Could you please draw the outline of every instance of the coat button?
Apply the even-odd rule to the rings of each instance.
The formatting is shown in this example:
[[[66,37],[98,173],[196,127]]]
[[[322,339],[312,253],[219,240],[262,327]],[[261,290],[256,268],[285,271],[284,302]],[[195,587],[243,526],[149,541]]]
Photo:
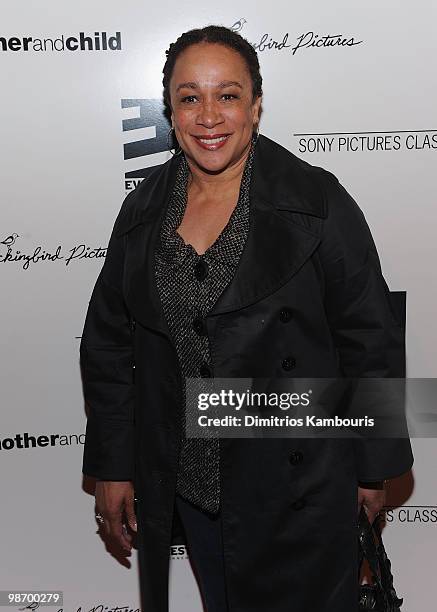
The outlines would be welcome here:
[[[300,451],[294,449],[290,451],[289,458],[289,462],[293,465],[297,465],[301,463],[303,459],[303,453]]]
[[[306,504],[306,503],[305,499],[301,498],[296,500],[291,504],[291,506],[293,510],[300,510],[304,508]]]
[[[290,321],[293,315],[292,310],[289,308],[285,307],[280,311],[279,315],[280,321],[285,323],[286,322]]]
[[[203,259],[199,259],[195,265],[194,268],[194,273],[197,280],[202,281],[205,279],[208,274],[208,265]]]
[[[289,356],[285,358],[284,358],[281,365],[284,370],[288,371],[296,367],[296,359],[293,357]]]
[[[207,332],[205,324],[203,317],[199,316],[198,316],[193,319],[192,324],[194,331],[200,336],[206,336]]]
[[[209,366],[205,362],[200,366],[199,370],[200,376],[204,378],[211,377],[211,370]]]

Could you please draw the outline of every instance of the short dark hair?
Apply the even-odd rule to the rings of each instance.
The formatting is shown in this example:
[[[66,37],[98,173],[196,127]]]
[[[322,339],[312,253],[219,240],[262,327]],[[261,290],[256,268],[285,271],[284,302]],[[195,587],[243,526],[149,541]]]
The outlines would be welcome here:
[[[184,33],[173,43],[171,43],[166,53],[167,58],[163,70],[164,77],[162,82],[164,88],[163,95],[165,104],[168,110],[171,108],[169,86],[175,63],[179,55],[187,48],[192,45],[204,42],[220,44],[236,51],[241,55],[245,62],[249,71],[252,82],[252,90],[253,100],[262,95],[262,80],[257,53],[254,47],[244,38],[236,32],[224,26],[213,25],[209,25],[203,28],[192,29]]]

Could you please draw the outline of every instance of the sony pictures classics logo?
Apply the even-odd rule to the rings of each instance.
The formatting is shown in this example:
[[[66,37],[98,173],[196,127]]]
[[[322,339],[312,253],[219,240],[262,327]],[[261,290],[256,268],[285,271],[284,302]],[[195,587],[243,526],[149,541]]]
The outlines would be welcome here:
[[[394,523],[406,525],[417,524],[437,525],[437,506],[433,505],[403,505],[399,507],[389,506],[385,507],[382,516],[386,523]]]
[[[353,37],[348,37],[341,34],[326,34],[321,36],[312,31],[307,31],[296,37],[294,45],[289,40],[289,32],[285,32],[280,40],[271,37],[269,33],[264,33],[257,42],[251,42],[252,46],[259,52],[263,52],[269,50],[274,50],[278,51],[290,49],[293,56],[302,49],[335,47],[339,46],[344,47],[351,47],[363,43],[363,40],[357,40]],[[240,33],[247,21],[245,18],[241,18],[232,25],[230,29]]]
[[[71,261],[86,259],[93,259],[105,257],[107,248],[98,247],[94,248],[88,246],[84,244],[78,244],[74,246],[67,251],[60,245],[53,251],[49,251],[43,248],[39,245],[29,252],[24,252],[20,249],[16,249],[16,244],[19,234],[14,232],[0,241],[0,263],[21,263],[24,270],[28,270],[30,265],[43,262],[54,262],[62,259],[67,267]]]

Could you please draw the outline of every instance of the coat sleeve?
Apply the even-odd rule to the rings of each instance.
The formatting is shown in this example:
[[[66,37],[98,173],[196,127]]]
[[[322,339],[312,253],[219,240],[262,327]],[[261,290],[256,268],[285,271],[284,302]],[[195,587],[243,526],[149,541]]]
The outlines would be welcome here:
[[[83,474],[103,480],[125,481],[133,480],[134,466],[134,389],[133,370],[134,362],[131,319],[123,298],[122,287],[124,259],[125,236],[116,236],[117,228],[131,199],[129,194],[122,207],[115,223],[109,242],[105,261],[94,287],[88,307],[80,347],[80,360],[84,397],[88,412],[82,470]]]
[[[325,274],[325,306],[329,324],[338,355],[340,368],[344,376],[353,378],[370,377],[380,378],[384,377],[405,378],[405,331],[399,311],[402,311],[402,292],[390,292],[382,273],[378,253],[368,225],[361,209],[333,175],[327,173],[325,183],[325,195],[327,200],[328,214],[325,220],[320,251],[321,259]],[[369,438],[353,440],[358,481],[370,483],[396,477],[408,471],[414,462],[408,432],[405,437]]]

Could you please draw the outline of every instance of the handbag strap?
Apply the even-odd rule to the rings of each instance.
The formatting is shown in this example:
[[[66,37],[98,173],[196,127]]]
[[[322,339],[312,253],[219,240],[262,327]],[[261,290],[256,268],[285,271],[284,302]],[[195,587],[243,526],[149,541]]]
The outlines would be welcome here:
[[[394,610],[402,605],[403,601],[403,598],[398,598],[393,585],[393,576],[391,570],[391,563],[386,552],[383,542],[379,514],[375,520],[373,526],[378,542],[377,547],[376,547],[378,556],[381,575],[381,581],[388,595],[389,600]]]
[[[359,565],[359,572],[364,558],[366,558],[370,568],[374,582],[383,597],[387,611],[392,612],[398,612],[403,602],[403,598],[398,598],[393,585],[393,577],[391,571],[391,563],[386,553],[382,538],[380,523],[380,517],[378,514],[371,525],[363,505],[360,510],[359,521],[359,542],[360,546]],[[376,534],[377,542],[375,542],[375,536]]]
[[[359,566],[358,570],[360,571],[364,559],[366,559],[372,574],[372,577],[376,585],[383,591],[383,586],[381,580],[380,562],[374,537],[373,530],[363,506],[362,506],[359,514],[358,533],[359,544],[361,553],[359,559]]]

